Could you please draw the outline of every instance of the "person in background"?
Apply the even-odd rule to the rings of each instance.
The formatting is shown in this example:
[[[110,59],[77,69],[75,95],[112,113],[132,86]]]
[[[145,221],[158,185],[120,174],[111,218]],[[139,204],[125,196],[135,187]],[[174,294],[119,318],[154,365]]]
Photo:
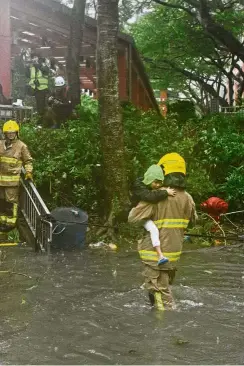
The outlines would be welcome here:
[[[49,65],[48,60],[35,54],[32,54],[30,63],[28,65],[27,72],[27,76],[29,79],[29,85],[36,100],[36,108],[42,123],[42,119],[46,109],[48,92],[49,92],[49,83],[50,69]]]
[[[69,118],[72,116],[72,106],[71,102],[68,97],[67,88],[65,80],[62,76],[55,77],[55,86],[53,94],[48,98],[48,108],[46,113],[44,117],[44,127],[57,128]]]

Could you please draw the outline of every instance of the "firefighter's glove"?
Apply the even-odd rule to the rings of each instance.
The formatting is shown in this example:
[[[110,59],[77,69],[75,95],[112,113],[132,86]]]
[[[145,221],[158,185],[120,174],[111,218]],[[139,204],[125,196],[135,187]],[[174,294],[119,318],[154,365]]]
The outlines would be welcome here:
[[[33,177],[32,173],[28,172],[30,173],[26,173],[25,178],[25,180],[29,180],[33,182]]]

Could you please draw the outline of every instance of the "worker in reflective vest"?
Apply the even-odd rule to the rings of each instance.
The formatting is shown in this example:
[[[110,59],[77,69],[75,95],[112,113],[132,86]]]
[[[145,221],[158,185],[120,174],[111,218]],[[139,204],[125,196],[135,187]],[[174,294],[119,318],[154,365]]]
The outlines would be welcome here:
[[[0,141],[0,237],[1,241],[7,239],[7,233],[15,228],[16,224],[19,195],[19,188],[21,169],[24,165],[26,172],[25,178],[28,180],[32,180],[32,173],[33,169],[32,162],[32,158],[26,145],[18,139],[19,129],[19,125],[14,121],[10,120],[4,124],[3,131],[5,139]]]
[[[174,303],[170,287],[173,281],[175,274],[177,262],[180,258],[184,236],[184,232],[190,221],[194,222],[197,218],[194,201],[190,195],[181,187],[180,178],[178,181],[179,186],[173,185],[176,192],[176,197],[169,197],[165,200],[153,203],[142,201],[134,208],[130,212],[128,222],[133,223],[141,222],[143,223],[147,220],[153,220],[159,231],[160,246],[164,256],[168,258],[169,262],[158,266],[158,256],[156,251],[152,250],[151,238],[149,233],[146,234],[138,246],[139,254],[144,266],[145,287],[149,292],[149,297],[151,304],[156,306],[158,310],[170,309],[174,307]],[[168,187],[167,180],[167,173],[171,174],[178,170],[182,171],[182,166],[177,168],[177,163],[173,168],[173,164],[167,162],[167,158],[171,159],[170,153],[164,162],[164,169],[166,176],[164,182],[164,189]]]
[[[50,70],[49,66],[45,63],[45,59],[43,58],[39,58],[35,55],[32,60],[32,62],[29,68],[29,85],[31,88],[36,100],[36,106],[38,114],[42,117],[44,115],[46,107],[47,101],[47,96],[49,88],[49,78]]]

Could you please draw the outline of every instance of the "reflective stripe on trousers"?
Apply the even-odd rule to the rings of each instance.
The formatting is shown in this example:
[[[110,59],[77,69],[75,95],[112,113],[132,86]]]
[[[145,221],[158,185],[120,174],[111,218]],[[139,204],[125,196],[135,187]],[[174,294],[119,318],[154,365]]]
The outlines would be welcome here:
[[[144,264],[144,268],[143,275],[145,279],[145,288],[149,293],[149,298],[152,305],[159,310],[168,310],[174,308],[174,301],[170,286],[172,284],[175,274],[175,270],[163,270],[155,269],[148,265],[149,264]]]
[[[158,262],[158,255],[156,251],[142,250],[140,250],[139,253],[141,260],[146,261]],[[163,252],[164,254],[164,256],[168,258],[170,262],[175,262],[179,260],[182,252],[180,251],[178,252]]]

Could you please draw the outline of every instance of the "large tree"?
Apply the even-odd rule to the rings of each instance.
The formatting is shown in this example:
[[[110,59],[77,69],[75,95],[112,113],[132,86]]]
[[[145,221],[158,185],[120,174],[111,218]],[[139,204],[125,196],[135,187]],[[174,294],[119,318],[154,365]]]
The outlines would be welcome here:
[[[235,24],[233,23],[231,29],[225,26],[222,15],[233,10],[242,15],[244,10],[244,5],[243,0],[173,0],[152,0],[156,3],[167,7],[168,8],[178,9],[185,12],[191,17],[198,21],[198,22],[208,34],[225,47],[231,54],[235,55],[244,62],[244,46],[240,38],[236,37],[234,30]]]
[[[228,99],[231,106],[233,102],[233,84],[236,79],[243,88],[243,72],[239,64],[240,59],[237,55],[233,55],[206,31],[193,16],[178,8],[180,2],[174,2],[178,4],[174,7],[162,6],[156,6],[154,10],[148,14],[144,15],[136,24],[132,26],[132,32],[137,42],[139,48],[146,61],[151,78],[154,82],[154,87],[165,88],[172,88],[181,91],[190,96],[199,104],[202,109],[209,108],[209,102],[211,98],[217,98],[221,106],[226,106]],[[232,29],[233,36],[238,37],[242,34],[242,26],[244,19],[243,14],[239,12],[234,7],[222,13],[218,20],[222,22],[227,29]]]
[[[80,104],[80,60],[81,46],[83,37],[83,33],[85,20],[85,12],[86,0],[75,0],[73,5],[71,17],[70,32],[70,40],[68,48],[67,67],[68,83],[69,81],[70,93],[71,101],[73,106]]]
[[[97,83],[100,119],[101,142],[103,158],[103,166],[104,184],[106,195],[106,204],[105,211],[107,219],[111,219],[128,200],[128,195],[126,173],[124,150],[124,139],[122,117],[120,108],[118,82],[118,29],[119,25],[118,6],[118,0],[98,0],[98,4],[97,9],[98,13],[97,26]]]
[[[128,20],[141,13],[145,7],[148,7],[151,1],[152,0],[119,0],[119,16],[120,26],[122,27],[126,24]],[[87,0],[86,3],[86,15],[94,18],[97,19],[97,5],[98,1],[96,0]],[[74,6],[73,5],[74,0],[61,0],[61,4],[62,3],[70,7]]]

